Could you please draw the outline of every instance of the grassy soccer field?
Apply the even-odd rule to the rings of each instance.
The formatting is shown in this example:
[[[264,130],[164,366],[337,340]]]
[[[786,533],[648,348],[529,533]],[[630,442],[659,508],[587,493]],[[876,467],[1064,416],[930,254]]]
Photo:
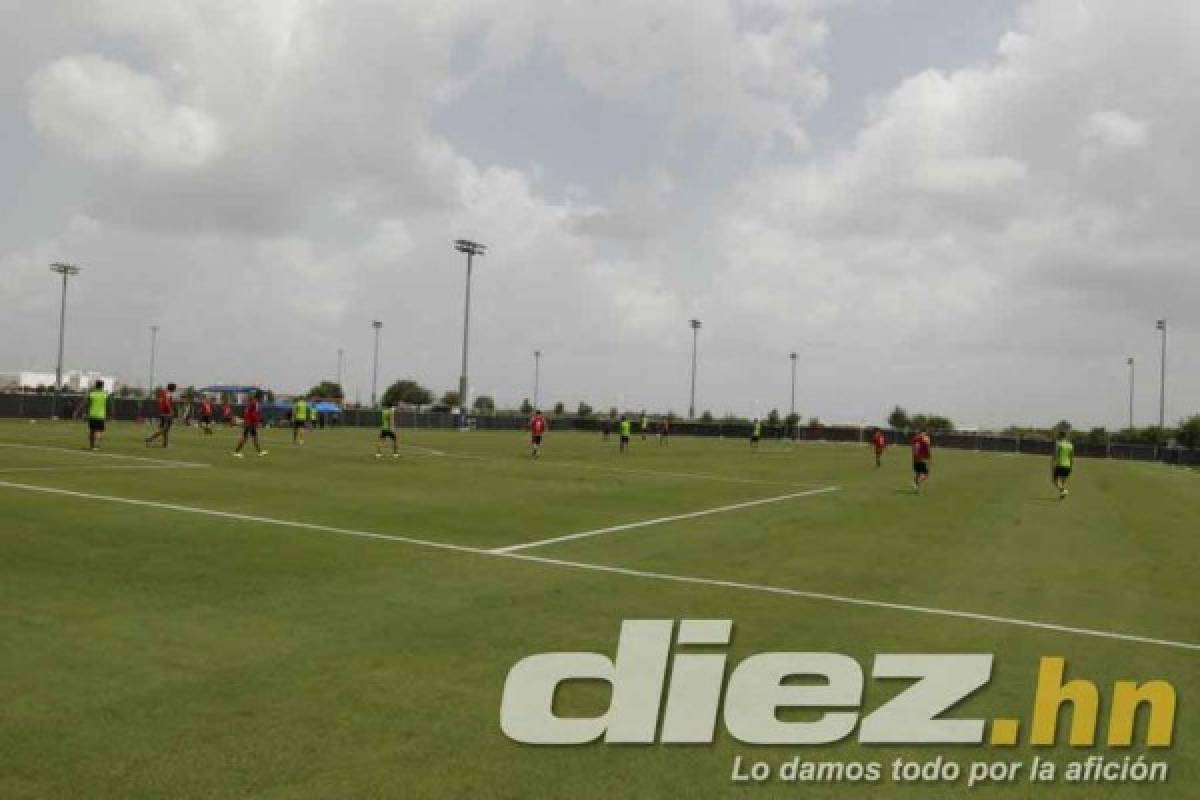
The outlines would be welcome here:
[[[613,652],[623,618],[722,618],[736,621],[730,664],[757,652],[818,650],[852,655],[868,674],[865,709],[872,710],[902,687],[868,677],[875,652],[995,652],[992,684],[953,712],[960,717],[1027,716],[1039,656],[1065,656],[1070,677],[1088,677],[1107,694],[1114,679],[1168,679],[1180,694],[1174,748],[1152,754],[1171,761],[1169,796],[1188,797],[1200,780],[1200,651],[1177,645],[1199,642],[1200,474],[1149,464],[1081,461],[1066,502],[1055,499],[1046,459],[938,450],[927,492],[911,494],[907,452],[892,449],[877,471],[865,446],[766,443],[754,454],[745,442],[676,438],[664,449],[636,437],[626,457],[595,435],[550,433],[543,459],[532,463],[519,433],[403,431],[402,458],[375,459],[373,430],[318,430],[301,449],[282,431],[266,431],[267,458],[232,459],[234,432],[175,429],[170,450],[145,449],[140,426],[113,424],[102,455],[84,452],[81,424],[3,422],[0,433],[0,797],[666,797],[671,796],[960,797],[964,787],[746,786],[729,782],[733,758],[881,760],[949,752],[959,760],[1140,754],[1142,748],[1079,750],[1017,748],[866,747],[855,742],[809,749],[742,746],[719,726],[715,745],[534,747],[514,744],[499,729],[500,697],[508,669],[525,655],[564,650]],[[607,694],[587,685],[564,688],[559,708],[583,714],[604,709]],[[1086,798],[1142,796],[1138,786],[1088,785],[1037,795]],[[1167,641],[1163,643],[1022,625],[1021,620]],[[976,788],[975,797],[1027,797],[1028,787]],[[936,614],[921,609],[972,612],[996,619]]]

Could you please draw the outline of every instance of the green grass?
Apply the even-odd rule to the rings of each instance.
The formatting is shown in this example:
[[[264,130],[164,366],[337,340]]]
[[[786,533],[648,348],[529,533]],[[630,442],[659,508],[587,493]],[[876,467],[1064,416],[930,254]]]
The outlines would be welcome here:
[[[597,571],[0,486],[0,797],[672,797],[677,796],[960,797],[964,787],[735,786],[728,780],[733,759],[882,760],[946,753],[959,761],[1126,755],[1121,749],[865,747],[853,741],[819,748],[751,747],[733,741],[720,724],[714,745],[530,747],[508,741],[498,726],[501,691],[508,669],[525,655],[556,650],[612,651],[623,618],[731,618],[737,625],[730,663],[761,651],[830,651],[855,656],[868,672],[875,652],[995,652],[994,680],[954,714],[1027,718],[1038,657],[1066,656],[1069,673],[1106,685],[1123,678],[1171,680],[1180,695],[1174,748],[1150,753],[1172,764],[1167,787],[1053,785],[1033,797],[1188,796],[1200,780],[1195,697],[1200,691],[1200,652],[991,622]],[[0,481],[297,521],[486,549],[833,485],[840,491],[530,549],[528,555],[1055,623],[1185,642],[1200,642],[1198,606],[1200,475],[1151,464],[1082,461],[1066,502],[1054,499],[1046,460],[939,450],[927,493],[910,493],[906,452],[894,449],[876,471],[864,446],[767,444],[755,455],[744,442],[677,438],[665,449],[636,439],[627,457],[593,435],[551,433],[543,460],[531,462],[520,434],[403,431],[403,458],[375,460],[372,430],[315,431],[304,448],[291,447],[284,432],[266,432],[269,457],[230,458],[234,433],[176,429],[169,451],[145,449],[140,426],[116,424],[104,452],[208,464],[204,469],[91,469],[142,464],[78,452],[0,447]],[[3,422],[0,442],[79,449],[85,436],[78,424]],[[604,695],[586,685],[563,690],[562,707],[585,713],[603,709]],[[976,789],[973,796],[1024,798],[1033,790],[1022,784]],[[865,707],[874,709],[900,687],[868,681]]]

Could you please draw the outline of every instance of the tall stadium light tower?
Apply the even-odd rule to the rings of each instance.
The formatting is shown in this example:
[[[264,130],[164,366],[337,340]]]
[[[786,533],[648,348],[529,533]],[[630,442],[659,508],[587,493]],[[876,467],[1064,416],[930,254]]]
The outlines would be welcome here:
[[[796,387],[797,365],[798,354],[794,351],[789,354],[789,358],[791,363],[791,385],[790,408],[790,417],[795,417],[795,399]]]
[[[1131,432],[1134,427],[1134,400],[1135,378],[1135,358],[1131,356],[1127,358],[1127,364],[1129,368],[1129,428]]]
[[[70,276],[79,274],[81,270],[79,266],[67,263],[55,262],[50,265],[50,271],[62,275],[62,286],[60,310],[58,348],[54,397],[54,404],[51,410],[51,418],[55,418],[58,414],[63,374],[63,361],[65,337],[65,316],[67,283]]]
[[[689,324],[693,332],[693,347],[692,358],[691,385],[689,407],[689,419],[695,419],[695,394],[697,359],[698,331],[702,325],[701,321],[697,319],[690,319]]]
[[[1156,323],[1156,329],[1161,331],[1161,351],[1160,374],[1160,399],[1159,428],[1161,432],[1165,427],[1165,386],[1167,347],[1167,319],[1159,319]]]
[[[540,371],[540,366],[541,350],[534,350],[535,369],[533,399],[533,403],[535,410],[539,409]]]
[[[462,362],[459,386],[460,426],[465,428],[467,423],[468,393],[468,349],[469,337],[470,293],[473,258],[477,256],[483,256],[487,250],[485,245],[470,240],[460,239],[455,241],[454,249],[467,255],[467,264],[464,315],[464,325],[462,355]]]
[[[337,384],[341,389],[343,376],[344,350],[341,348],[337,348],[337,365],[336,378]]]
[[[372,408],[377,407],[377,380],[378,368],[380,331],[383,326],[383,322],[375,320],[371,323],[375,333],[374,340],[373,371],[372,376],[371,404]]]
[[[159,329],[159,325],[152,325],[150,328],[151,335],[149,367],[148,376],[148,384],[147,388],[148,394],[153,394],[154,386],[156,360],[157,340],[157,336]]]

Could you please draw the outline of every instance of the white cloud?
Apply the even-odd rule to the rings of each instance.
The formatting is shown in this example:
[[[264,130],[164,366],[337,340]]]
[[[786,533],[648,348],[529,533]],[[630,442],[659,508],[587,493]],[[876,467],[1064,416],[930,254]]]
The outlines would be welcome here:
[[[162,81],[96,54],[59,58],[36,73],[30,80],[30,116],[36,130],[72,151],[99,162],[133,163],[164,170],[196,169],[210,163],[222,150],[222,135],[217,122],[202,109],[169,101]]]

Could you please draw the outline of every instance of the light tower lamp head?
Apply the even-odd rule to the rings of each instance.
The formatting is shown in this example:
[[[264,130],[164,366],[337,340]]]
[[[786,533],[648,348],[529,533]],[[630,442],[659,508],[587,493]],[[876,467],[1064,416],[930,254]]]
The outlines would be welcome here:
[[[455,240],[454,247],[457,251],[465,253],[472,256],[481,256],[485,254],[487,248],[486,245],[469,240],[463,239]]]
[[[60,262],[55,262],[50,265],[50,270],[56,273],[64,275],[77,275],[80,271],[80,267],[72,264]]]
[[[1165,331],[1167,326],[1167,319],[1159,319],[1156,323],[1156,329],[1161,331]]]
[[[378,320],[373,320],[371,324],[373,328],[377,330],[383,328],[383,323]]]
[[[694,329],[699,329],[702,325],[701,321],[697,319],[690,319],[689,322],[690,327]]]

